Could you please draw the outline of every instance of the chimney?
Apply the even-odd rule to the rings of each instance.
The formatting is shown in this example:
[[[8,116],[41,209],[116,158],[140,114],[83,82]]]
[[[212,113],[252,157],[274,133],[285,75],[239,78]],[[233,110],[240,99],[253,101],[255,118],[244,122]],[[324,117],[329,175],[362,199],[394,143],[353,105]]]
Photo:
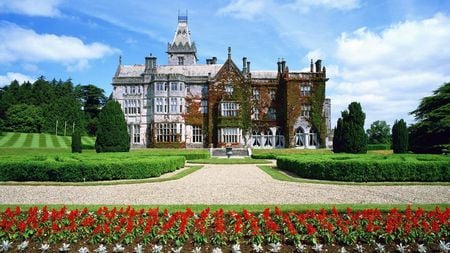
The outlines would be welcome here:
[[[316,72],[321,72],[321,60],[319,59],[315,62],[316,68]]]
[[[281,73],[281,64],[280,59],[279,57],[277,63],[278,69],[278,73]]]
[[[230,61],[231,57],[231,47],[228,47],[228,58]]]
[[[206,59],[206,64],[209,65],[211,64],[211,59]]]
[[[212,64],[216,64],[217,62],[217,57],[212,57],[211,65]]]
[[[314,72],[313,61],[313,59],[311,59],[310,66],[310,72]]]
[[[250,61],[247,61],[247,73],[250,73]]]
[[[157,58],[153,56],[152,55],[151,53],[149,57],[145,57],[145,72],[146,72],[156,69],[156,62]]]
[[[242,60],[243,62],[243,66],[242,71],[244,74],[247,73],[247,65],[246,67],[247,63],[247,58],[245,57],[244,56]]]
[[[282,57],[281,66],[282,73],[283,72],[285,72],[286,62]]]
[[[326,68],[327,67],[323,66],[322,71],[324,74],[325,76],[326,74]]]

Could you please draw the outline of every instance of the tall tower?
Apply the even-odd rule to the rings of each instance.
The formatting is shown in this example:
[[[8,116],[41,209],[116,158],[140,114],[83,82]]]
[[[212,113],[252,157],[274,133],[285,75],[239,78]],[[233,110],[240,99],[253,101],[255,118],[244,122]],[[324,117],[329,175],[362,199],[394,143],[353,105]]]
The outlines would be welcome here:
[[[188,17],[186,11],[186,15],[178,15],[178,23],[176,31],[172,42],[168,44],[168,65],[192,65],[196,64],[197,60],[196,54],[197,52],[195,44],[190,37],[190,32],[188,26]]]

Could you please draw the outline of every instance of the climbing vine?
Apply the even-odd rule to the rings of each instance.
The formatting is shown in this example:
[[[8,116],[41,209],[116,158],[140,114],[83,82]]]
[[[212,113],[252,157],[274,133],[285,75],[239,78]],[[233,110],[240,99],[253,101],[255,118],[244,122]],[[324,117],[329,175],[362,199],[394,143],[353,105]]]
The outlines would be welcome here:
[[[325,148],[325,141],[327,132],[323,110],[323,106],[325,99],[325,81],[322,80],[318,82],[313,86],[311,98],[311,114],[309,120],[312,126],[318,133],[320,146]]]

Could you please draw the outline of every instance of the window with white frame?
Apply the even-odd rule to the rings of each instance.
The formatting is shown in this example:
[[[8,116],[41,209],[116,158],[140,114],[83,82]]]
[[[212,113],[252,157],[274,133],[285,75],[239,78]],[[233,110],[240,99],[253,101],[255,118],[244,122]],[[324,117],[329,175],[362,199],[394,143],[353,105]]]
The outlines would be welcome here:
[[[124,101],[124,114],[129,115],[141,114],[141,101],[137,99],[128,99]]]
[[[225,86],[225,91],[228,95],[232,95],[232,94],[234,90],[234,89],[231,83],[227,83]]]
[[[178,83],[176,82],[171,82],[171,91],[177,91],[178,87]]]
[[[253,108],[252,119],[255,120],[259,120],[259,109],[257,108]]]
[[[156,105],[156,113],[161,113],[165,112],[164,109],[164,100],[166,99],[162,98],[157,98],[155,99]]]
[[[240,141],[239,134],[239,128],[221,128],[221,141],[225,143],[237,143]]]
[[[276,91],[273,89],[269,89],[269,95],[271,99],[271,100],[275,100],[276,98]]]
[[[311,105],[307,104],[302,104],[301,109],[301,116],[309,118],[307,117],[310,117],[311,111]]]
[[[156,85],[156,90],[159,91],[164,91],[164,86],[165,86],[163,82],[157,82]]]
[[[192,142],[195,143],[201,143],[203,142],[203,138],[202,127],[197,125],[194,125],[192,128]]]
[[[177,113],[178,107],[178,98],[174,97],[171,97],[170,100],[170,112],[173,113]]]
[[[253,88],[252,93],[254,101],[255,100],[260,100],[260,93],[259,89]]]
[[[236,117],[238,116],[239,104],[235,102],[223,102],[220,104],[221,116],[224,117]]]
[[[302,96],[310,96],[311,94],[311,86],[307,85],[303,85],[300,87],[301,95]]]
[[[201,100],[201,110],[202,114],[207,114],[208,112],[208,101],[206,100]]]
[[[183,98],[179,98],[179,113],[182,113],[183,112],[183,108],[184,100]]]
[[[178,57],[178,65],[184,65],[184,57]]]
[[[267,118],[270,120],[275,120],[276,118],[276,109],[272,107],[271,106],[268,110],[267,114]]]
[[[154,128],[155,132],[156,142],[172,143],[181,141],[182,125],[183,124],[177,123],[157,123]]]
[[[134,125],[133,128],[133,143],[140,143],[140,125]]]

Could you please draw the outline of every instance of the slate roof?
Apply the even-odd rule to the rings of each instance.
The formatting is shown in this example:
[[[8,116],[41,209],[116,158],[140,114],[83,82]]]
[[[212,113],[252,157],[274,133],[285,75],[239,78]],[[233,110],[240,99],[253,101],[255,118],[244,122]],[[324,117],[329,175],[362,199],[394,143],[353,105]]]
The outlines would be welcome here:
[[[156,74],[181,74],[187,76],[208,76],[208,73],[211,73],[211,76],[215,76],[220,69],[223,65],[221,64],[209,64],[207,65],[203,64],[199,65],[163,65],[157,66]],[[134,65],[124,65],[120,66],[120,70],[117,77],[139,77],[143,74],[145,69],[145,65],[141,64]]]

